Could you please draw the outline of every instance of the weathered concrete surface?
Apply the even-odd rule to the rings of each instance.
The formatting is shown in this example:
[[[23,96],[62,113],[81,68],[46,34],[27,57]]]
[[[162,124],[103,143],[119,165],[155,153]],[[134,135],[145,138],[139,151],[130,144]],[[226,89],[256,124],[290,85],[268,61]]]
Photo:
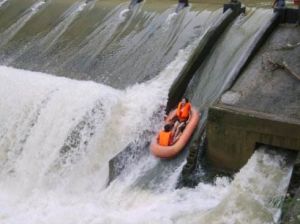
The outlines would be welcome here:
[[[256,143],[261,143],[293,149],[300,149],[299,141],[300,137],[300,81],[297,77],[300,70],[300,28],[293,26],[285,26],[281,25],[274,32],[267,42],[253,59],[231,89],[229,93],[224,94],[218,104],[210,109],[208,119],[208,155],[211,161],[218,167],[227,169],[236,170],[243,166],[251,156],[255,148]]]
[[[270,145],[283,148],[287,148],[300,151],[300,120],[292,119],[287,119],[271,114],[248,110],[238,108],[219,104],[209,109],[208,124],[208,155],[212,162],[223,169],[237,170],[243,166],[251,156],[258,144]]]
[[[291,73],[300,74],[300,27],[286,26],[280,26],[272,36],[266,45],[261,50],[254,59],[243,74],[237,81],[231,90],[240,94],[241,96],[235,106],[239,108],[248,109],[271,114],[278,115],[279,117],[300,119],[300,81]]]

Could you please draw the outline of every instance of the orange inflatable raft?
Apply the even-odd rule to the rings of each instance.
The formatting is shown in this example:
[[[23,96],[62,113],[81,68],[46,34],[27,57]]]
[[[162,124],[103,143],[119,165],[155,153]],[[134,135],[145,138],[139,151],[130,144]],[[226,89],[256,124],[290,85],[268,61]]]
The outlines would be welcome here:
[[[200,118],[200,114],[199,113],[196,109],[192,107],[191,112],[191,117],[185,128],[183,132],[179,138],[173,145],[169,146],[163,146],[159,145],[157,141],[159,133],[153,139],[150,146],[150,149],[153,155],[154,155],[161,158],[171,158],[177,155],[184,147],[188,142],[193,133],[194,129],[196,128]],[[170,113],[166,119],[166,123],[169,123],[176,114],[176,109],[171,112]]]

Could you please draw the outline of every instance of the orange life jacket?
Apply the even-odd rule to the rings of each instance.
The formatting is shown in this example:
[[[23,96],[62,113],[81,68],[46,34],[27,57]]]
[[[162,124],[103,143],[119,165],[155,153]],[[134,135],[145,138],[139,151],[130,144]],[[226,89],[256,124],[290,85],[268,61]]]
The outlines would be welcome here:
[[[190,103],[186,103],[183,107],[181,101],[178,105],[178,107],[176,113],[177,116],[180,121],[181,122],[186,121],[189,117],[191,108],[191,104]]]
[[[161,131],[159,135],[159,145],[163,146],[167,146],[171,145],[172,139],[172,135],[171,131],[167,132],[163,131]]]

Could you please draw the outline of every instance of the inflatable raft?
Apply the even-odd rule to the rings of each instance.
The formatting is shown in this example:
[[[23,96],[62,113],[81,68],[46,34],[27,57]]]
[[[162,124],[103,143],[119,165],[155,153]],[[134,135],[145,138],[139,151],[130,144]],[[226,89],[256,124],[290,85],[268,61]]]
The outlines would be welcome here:
[[[152,154],[158,157],[163,158],[171,158],[177,155],[184,147],[187,144],[195,129],[196,128],[200,118],[200,114],[199,113],[196,109],[192,107],[191,112],[190,119],[178,140],[172,145],[170,146],[163,146],[159,145],[157,141],[159,133],[154,137],[151,143],[150,148]],[[168,123],[174,118],[176,114],[176,110],[172,110],[166,119],[166,123]]]

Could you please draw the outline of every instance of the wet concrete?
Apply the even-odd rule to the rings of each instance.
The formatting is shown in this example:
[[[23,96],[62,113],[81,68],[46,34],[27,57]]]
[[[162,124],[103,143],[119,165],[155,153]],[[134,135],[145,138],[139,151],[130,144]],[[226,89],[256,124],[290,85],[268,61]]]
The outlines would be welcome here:
[[[245,164],[252,154],[258,144],[265,144],[295,150],[300,150],[300,79],[297,77],[300,70],[300,28],[295,26],[280,25],[271,36],[249,64],[230,90],[224,94],[217,104],[210,108],[208,119],[208,154],[211,161],[218,167],[231,170],[237,170]]]
[[[300,74],[300,27],[281,25],[271,37],[268,42],[254,59],[241,77],[237,81],[231,90],[240,94],[240,97],[235,106],[240,108],[253,110],[266,113],[274,114],[280,117],[300,119],[300,80],[292,74]]]

